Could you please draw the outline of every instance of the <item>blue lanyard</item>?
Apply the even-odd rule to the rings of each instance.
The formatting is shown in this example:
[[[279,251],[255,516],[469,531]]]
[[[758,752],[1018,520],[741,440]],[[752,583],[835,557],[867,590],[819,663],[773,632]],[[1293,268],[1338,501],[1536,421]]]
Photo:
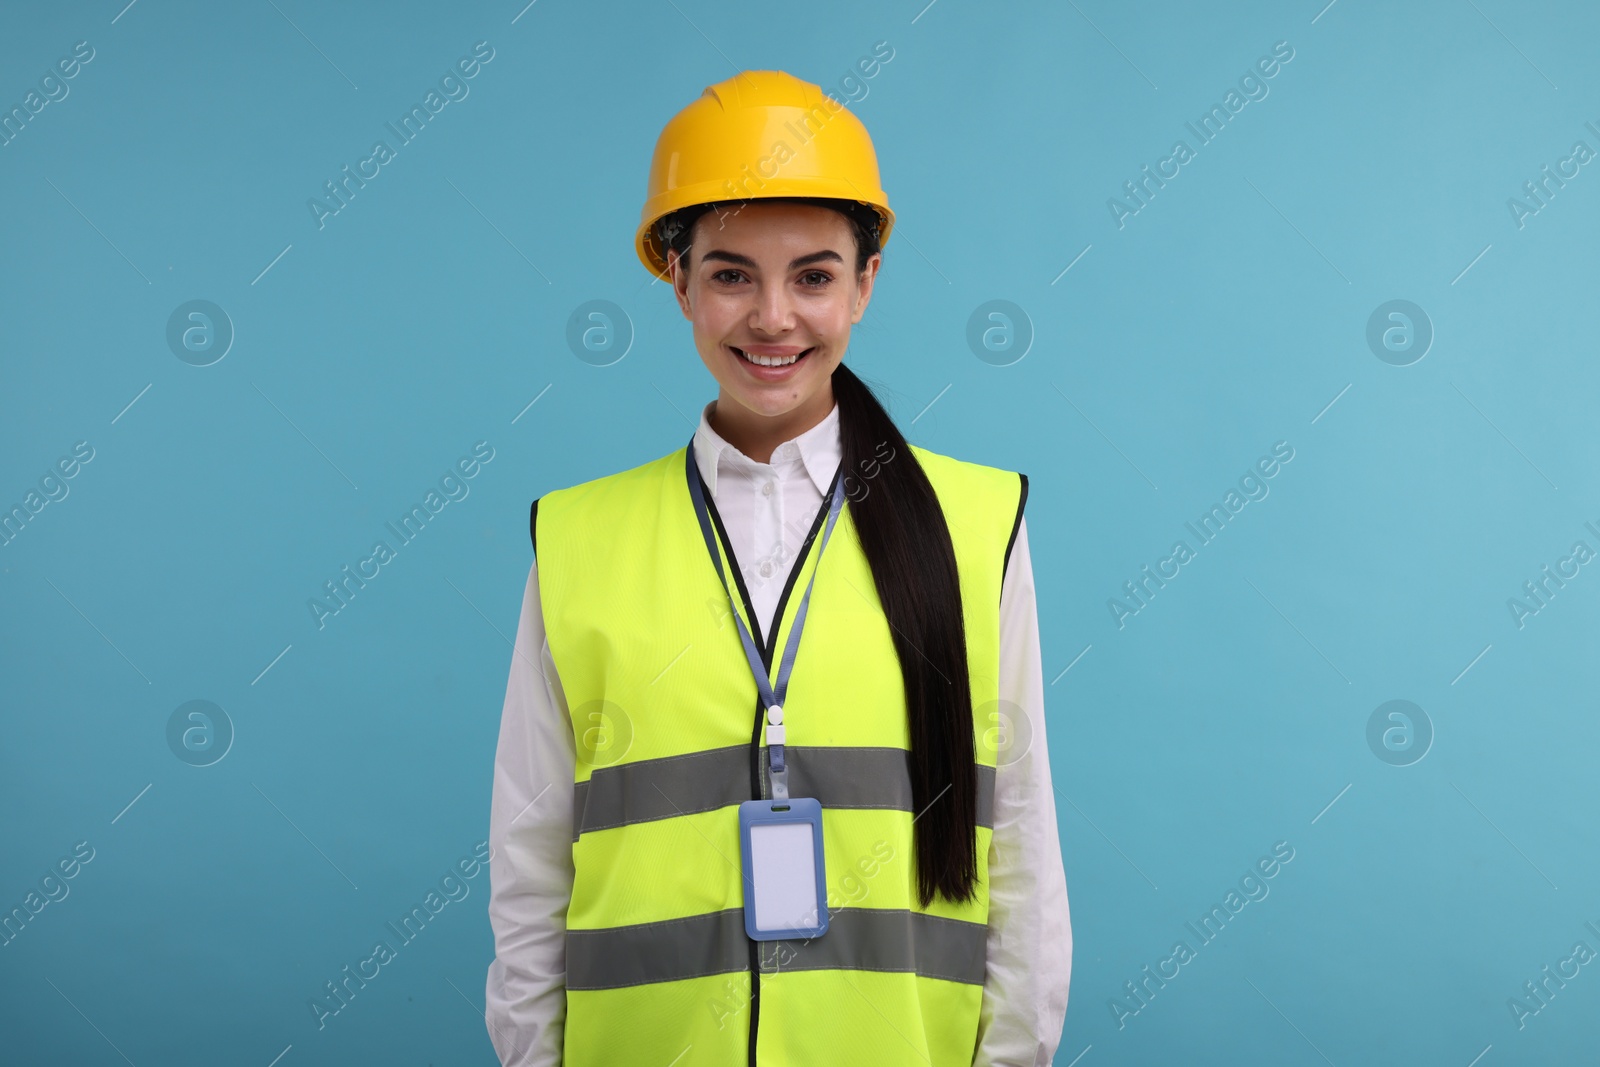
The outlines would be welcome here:
[[[738,612],[725,574],[695,461],[694,443],[692,438],[686,450],[686,476],[700,527],[708,550],[729,599],[730,611],[736,622],[748,662],[767,712],[766,734],[774,799],[788,799],[787,772],[783,751],[784,735],[782,704],[806,617],[809,600],[823,551],[843,505],[843,480],[835,476],[827,521],[817,553],[817,559],[795,617],[779,668],[776,687],[770,683],[753,639]],[[774,617],[772,626],[780,625],[781,617]]]

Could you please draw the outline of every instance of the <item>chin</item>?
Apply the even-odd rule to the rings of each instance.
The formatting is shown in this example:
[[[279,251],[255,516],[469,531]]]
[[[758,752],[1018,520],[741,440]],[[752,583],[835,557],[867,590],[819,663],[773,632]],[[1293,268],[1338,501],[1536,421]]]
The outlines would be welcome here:
[[[778,391],[774,390],[756,394],[730,391],[730,395],[742,407],[756,414],[768,417],[777,417],[782,416],[804,405],[810,394],[796,395],[790,390]]]

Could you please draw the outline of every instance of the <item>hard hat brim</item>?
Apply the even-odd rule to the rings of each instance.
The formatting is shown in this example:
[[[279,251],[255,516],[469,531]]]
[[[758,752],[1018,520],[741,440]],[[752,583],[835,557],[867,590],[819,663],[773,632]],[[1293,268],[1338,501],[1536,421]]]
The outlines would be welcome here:
[[[662,280],[671,280],[665,259],[665,249],[657,249],[652,227],[662,218],[682,208],[706,204],[733,204],[774,197],[811,197],[860,202],[876,210],[883,220],[879,236],[880,249],[886,244],[894,224],[894,215],[888,204],[887,195],[879,188],[864,190],[848,179],[805,177],[790,179],[769,179],[759,194],[745,197],[728,197],[725,182],[711,181],[671,190],[650,199],[643,208],[635,242],[637,254],[645,267]]]

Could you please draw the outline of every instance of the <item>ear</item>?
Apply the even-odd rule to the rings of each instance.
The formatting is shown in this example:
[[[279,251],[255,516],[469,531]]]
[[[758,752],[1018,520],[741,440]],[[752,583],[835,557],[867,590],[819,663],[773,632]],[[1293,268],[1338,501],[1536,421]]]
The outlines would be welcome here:
[[[692,307],[687,294],[689,279],[689,270],[675,249],[668,249],[666,257],[672,285],[683,316],[688,320],[693,321]]]
[[[869,257],[865,269],[858,282],[858,292],[856,301],[852,311],[852,324],[859,324],[869,303],[871,297],[876,274],[882,261],[881,251]]]

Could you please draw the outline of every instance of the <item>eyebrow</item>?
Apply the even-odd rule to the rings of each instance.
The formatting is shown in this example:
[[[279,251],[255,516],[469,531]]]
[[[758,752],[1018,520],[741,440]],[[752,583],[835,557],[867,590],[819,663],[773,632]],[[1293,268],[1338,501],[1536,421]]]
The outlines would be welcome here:
[[[834,250],[824,250],[795,258],[789,264],[787,269],[792,270],[818,262],[833,262],[843,265],[843,258]],[[702,255],[702,262],[723,261],[752,269],[758,266],[750,257],[740,254],[721,250],[710,250]]]

